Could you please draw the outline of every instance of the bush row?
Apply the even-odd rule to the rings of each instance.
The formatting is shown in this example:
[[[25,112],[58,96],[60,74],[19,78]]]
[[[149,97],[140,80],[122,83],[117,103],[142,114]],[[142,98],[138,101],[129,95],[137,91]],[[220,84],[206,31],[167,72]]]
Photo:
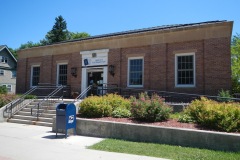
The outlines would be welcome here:
[[[184,116],[180,117],[179,121],[186,122],[195,122],[205,127],[222,131],[231,132],[236,132],[240,131],[240,104],[238,103],[227,103],[223,102],[221,103],[211,100],[202,97],[200,100],[194,100],[184,111]]]
[[[113,118],[116,114],[116,117],[128,117],[128,113],[124,114],[125,112],[129,111],[130,107],[130,101],[118,95],[114,94],[109,94],[107,95],[102,96],[104,97],[93,96],[87,97],[89,98],[84,99],[84,101],[80,103],[80,109],[79,111],[82,116],[93,118],[91,117],[108,117],[113,115]]]
[[[164,103],[164,100],[160,97],[156,95],[152,95],[150,98],[147,94],[141,93],[138,100],[136,97],[131,97],[130,99],[126,99],[118,95],[114,94],[109,94],[102,97],[92,96],[91,96],[87,98],[81,103],[80,104],[80,108],[79,112],[82,116],[87,117],[106,117],[110,116],[118,118],[122,118],[131,117],[138,119],[150,121],[160,121],[168,119],[172,109]]]

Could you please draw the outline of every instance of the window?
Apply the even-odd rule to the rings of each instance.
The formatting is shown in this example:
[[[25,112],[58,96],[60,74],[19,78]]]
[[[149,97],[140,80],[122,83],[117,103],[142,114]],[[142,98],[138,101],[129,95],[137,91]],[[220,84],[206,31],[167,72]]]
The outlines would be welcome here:
[[[9,62],[8,61],[8,58],[3,56],[0,56],[0,62],[5,63]]]
[[[195,54],[193,53],[189,53],[187,54],[177,54],[175,57],[175,83],[176,87],[194,87],[195,85]]]
[[[0,76],[3,76],[4,74],[4,70],[2,69],[0,69]]]
[[[58,83],[56,84],[61,85],[67,85],[67,64],[59,64],[58,67],[58,76],[57,80],[58,78]]]
[[[1,85],[6,87],[8,92],[11,92],[12,90],[12,86],[11,85],[3,84],[5,85]]]
[[[131,87],[143,87],[143,58],[129,58],[128,65],[128,86]]]
[[[37,86],[39,82],[40,78],[40,66],[32,66],[32,71],[31,82],[31,86]]]
[[[12,71],[12,78],[16,78],[16,71]]]

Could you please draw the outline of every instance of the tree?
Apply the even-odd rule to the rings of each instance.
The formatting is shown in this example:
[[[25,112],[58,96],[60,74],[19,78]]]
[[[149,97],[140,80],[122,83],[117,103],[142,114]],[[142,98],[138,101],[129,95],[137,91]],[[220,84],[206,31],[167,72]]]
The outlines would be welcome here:
[[[45,36],[45,38],[36,43],[31,42],[33,41],[28,41],[28,42],[24,44],[20,44],[22,45],[12,53],[14,53],[18,50],[20,49],[24,49],[41,46],[50,44],[63,41],[76,39],[85,38],[90,36],[88,33],[84,32],[69,32],[67,29],[67,24],[66,22],[61,15],[55,18],[55,23],[52,28]]]
[[[69,34],[70,36],[70,40],[84,38],[86,38],[90,36],[91,35],[85,32],[74,32],[76,33],[72,32],[68,32],[71,34]]]
[[[34,43],[31,41],[26,42],[28,43],[21,44],[21,46],[17,49],[25,49],[35,47],[43,45],[42,44],[38,42],[39,43]]]
[[[8,48],[9,50],[13,55],[17,60],[17,49]]]
[[[67,24],[66,22],[61,15],[55,18],[55,23],[52,29],[52,30],[49,31],[45,37],[48,43],[50,44],[63,41],[68,40],[69,34],[68,30],[67,29]]]
[[[231,48],[232,60],[232,89],[233,87],[232,92],[235,93],[240,93],[240,36],[238,33],[237,35],[233,37],[232,42]]]

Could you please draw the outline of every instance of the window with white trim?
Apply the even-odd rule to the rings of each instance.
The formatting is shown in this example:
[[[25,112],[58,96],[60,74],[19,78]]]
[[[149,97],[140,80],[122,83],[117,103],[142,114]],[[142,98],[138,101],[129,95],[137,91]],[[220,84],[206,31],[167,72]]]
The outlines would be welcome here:
[[[144,64],[143,66],[144,62],[143,57],[138,57],[136,58],[129,58],[128,61],[128,86],[131,87],[143,87],[143,72]]]
[[[40,66],[32,66],[31,77],[31,86],[37,86],[39,84],[40,76]]]
[[[58,83],[56,84],[61,85],[67,85],[67,66],[69,65],[65,64],[58,64],[58,76],[57,80],[58,78]]]
[[[12,90],[12,85],[9,85],[5,84],[1,86],[5,86],[6,87],[8,92],[11,92]]]
[[[193,53],[187,53],[185,54],[176,54],[175,57],[175,86],[178,87],[194,87],[195,85],[195,54]]]
[[[0,56],[0,62],[3,63],[7,63],[8,62],[8,58],[4,56]]]
[[[16,78],[16,71],[12,71],[12,78]]]
[[[4,70],[2,69],[0,69],[0,76],[3,76],[4,74]]]

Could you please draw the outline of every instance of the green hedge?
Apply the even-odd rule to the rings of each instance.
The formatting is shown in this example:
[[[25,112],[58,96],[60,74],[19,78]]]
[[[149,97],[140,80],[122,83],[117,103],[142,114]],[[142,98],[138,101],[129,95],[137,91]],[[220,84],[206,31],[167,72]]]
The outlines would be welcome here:
[[[118,95],[114,94],[109,94],[102,97],[94,96],[87,97],[84,101],[80,103],[80,108],[79,112],[82,116],[87,117],[93,118],[94,117],[106,117],[111,116],[120,118],[125,117],[129,117],[130,115],[130,111],[128,111],[130,107],[130,101]]]
[[[202,98],[199,100],[195,100],[184,110],[185,116],[189,116],[191,120],[192,120],[201,125],[210,129],[214,129],[222,131],[231,132],[239,132],[240,130],[240,104],[238,103],[233,103],[217,102],[206,98]]]
[[[80,103],[80,108],[79,112],[82,116],[87,117],[106,117],[110,116],[118,118],[126,118],[130,117],[149,121],[162,121],[168,119],[172,110],[172,108],[166,105],[161,97],[154,95],[150,98],[145,94],[143,93],[139,95],[139,99],[134,98],[136,97],[131,97],[130,99],[126,99],[118,95],[114,94],[109,94],[102,97],[95,96],[91,96],[85,99],[84,100],[84,101]]]

